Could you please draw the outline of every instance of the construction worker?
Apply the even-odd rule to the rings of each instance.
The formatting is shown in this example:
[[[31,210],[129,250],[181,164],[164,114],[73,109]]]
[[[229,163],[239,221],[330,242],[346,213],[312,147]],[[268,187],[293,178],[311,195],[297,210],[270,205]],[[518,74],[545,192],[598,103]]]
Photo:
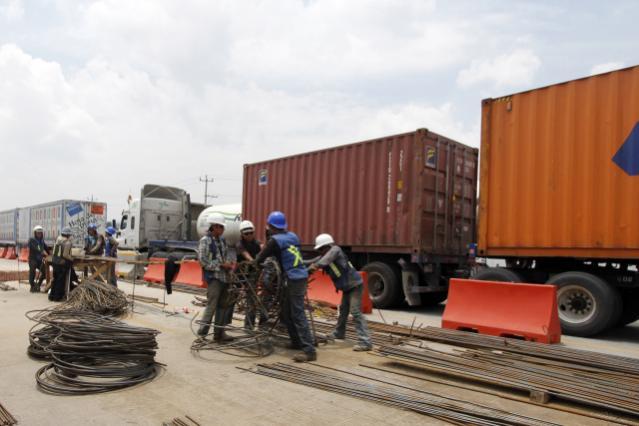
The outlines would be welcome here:
[[[33,228],[33,236],[28,240],[29,254],[28,262],[29,266],[29,274],[30,292],[35,293],[40,292],[41,285],[46,276],[45,259],[48,254],[50,249],[46,244],[44,240],[43,228],[39,224]],[[39,276],[36,284],[36,272],[39,271]]]
[[[366,320],[361,311],[361,305],[363,289],[363,281],[360,275],[350,262],[343,250],[335,243],[333,237],[328,234],[321,234],[316,237],[314,249],[319,252],[321,256],[311,261],[310,272],[321,269],[330,276],[337,290],[342,292],[342,299],[340,304],[338,321],[331,337],[338,339],[345,339],[346,325],[349,313],[352,315],[359,342],[352,350],[357,351],[371,351],[372,345],[367,327]]]
[[[252,262],[254,260],[261,250],[261,244],[255,237],[255,228],[252,222],[247,220],[245,220],[240,223],[240,231],[241,237],[236,246],[237,258],[237,263],[247,261]],[[252,330],[255,324],[257,305],[256,307],[255,299],[249,298],[247,305],[247,310],[244,321],[244,328],[248,330]],[[266,323],[267,319],[263,312],[260,313],[260,324]],[[255,286],[252,291],[257,292]]]
[[[225,217],[219,213],[212,213],[207,218],[208,230],[206,235],[199,240],[198,256],[203,272],[203,277],[207,284],[207,305],[203,314],[200,327],[197,334],[202,337],[209,335],[211,322],[215,316],[214,325],[214,341],[222,343],[233,340],[231,336],[227,335],[222,327],[226,326],[228,321],[227,308],[227,290],[230,279],[229,274],[235,267],[229,254],[227,245],[223,235],[225,228]]]
[[[66,283],[72,267],[73,258],[71,253],[72,249],[72,231],[68,226],[61,230],[61,235],[57,238],[53,248],[52,258],[53,270],[53,282],[49,297],[49,301],[61,301],[65,297]]]
[[[85,255],[92,256],[101,256],[104,254],[105,246],[105,240],[104,236],[99,234],[97,231],[98,226],[95,224],[89,224],[87,228],[87,235],[85,238],[85,245],[84,249]]]
[[[111,226],[108,226],[105,231],[105,248],[104,257],[117,258],[117,253],[118,243],[114,236],[117,232],[115,228]],[[110,269],[109,280],[111,284],[117,287],[116,262],[111,262],[109,267]]]
[[[291,342],[291,348],[303,350],[292,358],[295,362],[315,361],[317,357],[313,337],[311,333],[305,311],[305,299],[308,282],[308,272],[303,262],[300,250],[300,241],[296,234],[287,230],[287,223],[285,215],[279,211],[272,211],[267,218],[267,225],[271,233],[271,237],[256,259],[256,264],[261,265],[269,256],[275,256],[280,264],[284,277],[283,289],[285,295],[281,312],[281,318],[287,327]]]

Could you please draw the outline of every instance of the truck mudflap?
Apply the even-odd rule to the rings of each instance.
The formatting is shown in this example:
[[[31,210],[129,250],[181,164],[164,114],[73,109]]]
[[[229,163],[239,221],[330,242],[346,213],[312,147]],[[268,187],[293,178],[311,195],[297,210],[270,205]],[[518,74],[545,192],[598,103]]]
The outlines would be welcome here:
[[[417,271],[409,269],[402,269],[402,286],[406,302],[407,302],[409,306],[417,306],[421,305],[421,296],[419,290],[419,274]]]

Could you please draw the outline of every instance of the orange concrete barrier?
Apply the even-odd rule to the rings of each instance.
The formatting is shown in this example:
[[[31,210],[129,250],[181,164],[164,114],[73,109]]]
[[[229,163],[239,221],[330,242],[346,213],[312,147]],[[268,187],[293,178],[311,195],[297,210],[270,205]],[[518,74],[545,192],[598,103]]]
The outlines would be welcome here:
[[[8,247],[7,251],[4,258],[7,259],[17,259],[15,247],[11,246],[13,247]]]
[[[341,303],[342,294],[336,291],[335,287],[329,275],[321,271],[317,271],[311,275],[312,282],[309,282],[308,289],[308,296],[310,300],[323,302],[338,308]],[[371,313],[373,306],[368,290],[368,285],[367,274],[364,272],[360,272],[364,282],[364,287],[362,297],[362,305],[361,309],[363,313]]]
[[[149,258],[150,262],[162,262],[160,263],[149,263],[146,271],[142,280],[154,283],[164,283],[164,279],[165,263],[166,259],[162,258]]]
[[[29,248],[27,247],[23,247],[20,249],[20,253],[18,259],[18,260],[22,262],[28,262],[29,256]]]
[[[175,279],[175,283],[189,285],[201,288],[206,288],[207,286],[203,278],[203,272],[199,261],[195,260],[184,260],[181,264],[177,275]]]
[[[510,337],[545,343],[559,343],[561,339],[561,332],[556,299],[556,287],[551,285],[543,285],[456,279],[451,279],[446,307],[442,319],[442,328],[461,330],[502,337]]]
[[[8,249],[5,245],[5,247],[0,247],[0,258],[4,258],[7,252],[7,248]]]

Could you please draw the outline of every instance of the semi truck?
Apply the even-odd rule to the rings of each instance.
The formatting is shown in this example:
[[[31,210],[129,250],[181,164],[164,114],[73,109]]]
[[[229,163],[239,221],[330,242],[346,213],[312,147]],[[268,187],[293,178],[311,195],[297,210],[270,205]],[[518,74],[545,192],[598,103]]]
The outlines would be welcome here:
[[[120,219],[113,224],[118,230],[117,239],[122,250],[131,250],[148,257],[171,253],[177,256],[193,255],[197,252],[198,240],[207,230],[206,217],[213,212],[223,213],[227,222],[225,237],[230,244],[234,244],[239,238],[240,204],[235,204],[208,206],[192,202],[189,193],[182,189],[174,187],[154,184],[147,184],[142,187],[139,198],[129,197],[126,208],[122,212]]]
[[[368,273],[369,292],[376,307],[390,307],[406,302],[411,306],[437,304],[446,298],[449,277],[469,277],[472,258],[468,257],[469,245],[475,241],[475,229],[478,150],[426,129],[419,129],[415,131],[257,163],[244,165],[243,182],[242,217],[255,223],[259,235],[264,235],[266,217],[271,210],[282,210],[287,216],[291,229],[300,236],[303,251],[312,252],[315,236],[321,233],[330,233],[339,245],[344,248],[355,267]]]
[[[43,226],[45,242],[50,245],[54,244],[55,240],[60,234],[62,228],[67,227],[71,228],[74,247],[83,247],[88,224],[96,224],[100,232],[104,231],[107,221],[107,207],[105,203],[77,200],[59,200],[27,207],[16,208],[0,212],[0,246],[13,247],[18,251],[22,248],[28,246],[28,240],[33,234],[32,229],[37,225]]]
[[[556,286],[559,315],[564,334],[591,336],[615,326],[627,324],[639,318],[639,131],[639,66],[482,101],[480,194],[478,240],[478,256],[490,259],[505,259],[505,267],[482,269],[475,278],[485,280],[552,284]]]

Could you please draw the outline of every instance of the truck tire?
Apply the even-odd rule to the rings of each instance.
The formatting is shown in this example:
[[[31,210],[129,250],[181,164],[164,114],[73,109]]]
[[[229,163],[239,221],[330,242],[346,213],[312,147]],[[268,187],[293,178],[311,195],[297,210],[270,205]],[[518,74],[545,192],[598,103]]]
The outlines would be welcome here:
[[[473,277],[473,279],[486,281],[509,282],[523,282],[521,276],[517,273],[511,270],[503,268],[485,268],[476,273]]]
[[[622,303],[620,295],[616,288],[597,276],[587,273],[574,271],[557,274],[546,283],[557,285],[557,302],[562,331],[564,334],[585,337],[596,335],[617,324],[620,316]]]
[[[620,293],[622,298],[622,312],[618,321],[616,325],[622,327],[639,320],[639,289],[633,288],[631,289],[620,289]]]
[[[362,270],[368,273],[368,288],[373,304],[377,308],[386,308],[391,307],[399,303],[401,298],[402,293],[397,272],[389,265],[382,262],[371,262],[363,267]]]

